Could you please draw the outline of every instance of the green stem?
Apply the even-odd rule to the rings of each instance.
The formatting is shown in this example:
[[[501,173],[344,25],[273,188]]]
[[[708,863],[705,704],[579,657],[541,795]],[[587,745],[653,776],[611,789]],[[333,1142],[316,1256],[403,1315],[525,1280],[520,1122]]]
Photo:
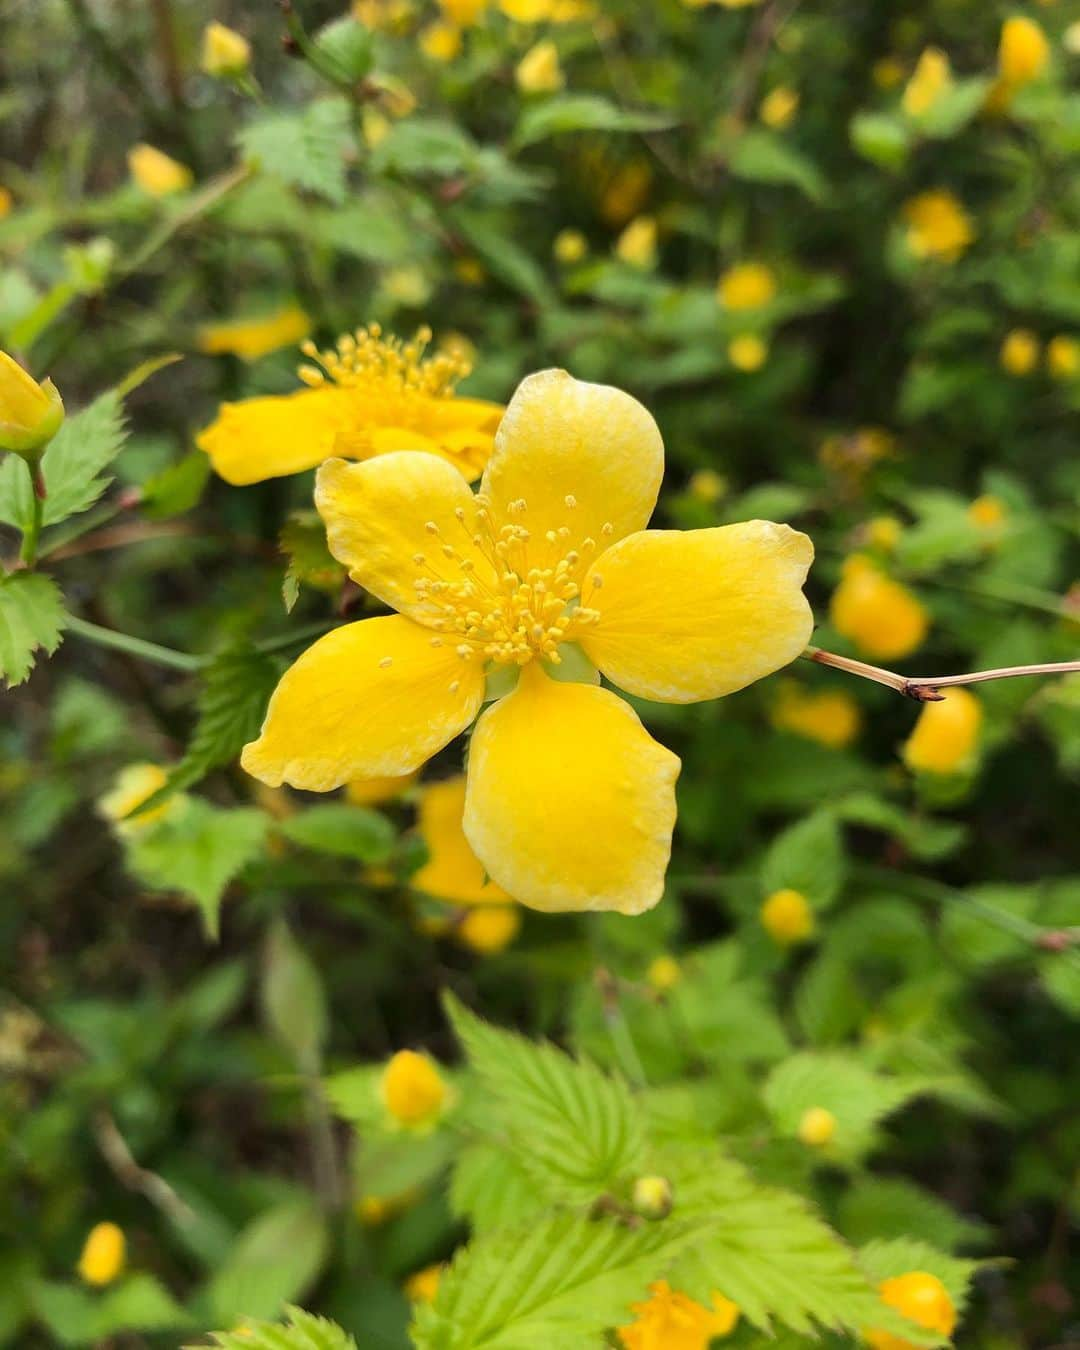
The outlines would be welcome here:
[[[43,521],[43,513],[45,494],[45,485],[39,463],[26,461],[32,487],[32,509],[31,518],[23,534],[20,550],[20,559],[27,568],[33,568],[37,559],[38,543]]]
[[[199,670],[204,663],[203,659],[127,634],[92,623],[69,613],[66,620],[66,630],[100,646],[120,651],[172,669],[193,673]]]

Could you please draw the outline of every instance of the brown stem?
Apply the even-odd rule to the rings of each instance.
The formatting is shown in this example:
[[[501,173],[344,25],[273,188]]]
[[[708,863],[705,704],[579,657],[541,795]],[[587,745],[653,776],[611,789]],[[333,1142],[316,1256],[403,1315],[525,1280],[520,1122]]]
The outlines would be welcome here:
[[[108,1111],[102,1110],[93,1117],[93,1132],[99,1148],[106,1162],[119,1181],[126,1187],[142,1194],[178,1225],[183,1226],[191,1223],[196,1218],[190,1207],[162,1177],[138,1164],[112,1116]]]
[[[801,655],[805,659],[884,685],[905,696],[919,702],[941,701],[945,696],[938,691],[946,687],[972,684],[994,680],[1025,676],[1053,675],[1080,672],[1080,660],[998,668],[948,676],[908,677],[881,667],[809,646]]]

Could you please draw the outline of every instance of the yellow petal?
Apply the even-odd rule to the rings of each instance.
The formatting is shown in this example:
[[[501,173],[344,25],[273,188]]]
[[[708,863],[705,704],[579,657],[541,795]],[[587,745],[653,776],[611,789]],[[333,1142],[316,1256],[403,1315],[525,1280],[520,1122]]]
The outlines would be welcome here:
[[[285,784],[311,791],[329,791],[353,780],[411,773],[470,724],[481,705],[484,683],[480,666],[460,660],[451,645],[433,646],[431,632],[399,616],[386,616],[341,626],[316,642],[288,670],[273,693],[259,739],[245,746],[240,763],[249,774],[274,787]]]
[[[365,806],[375,805],[390,801],[399,796],[411,786],[417,777],[416,772],[406,774],[364,779],[350,781],[346,786],[346,798],[352,805]]]
[[[481,493],[490,499],[496,522],[511,521],[529,530],[528,567],[553,567],[571,546],[577,548],[589,537],[600,549],[645,526],[654,508],[663,472],[663,443],[654,419],[636,399],[615,388],[578,381],[562,370],[548,370],[527,377],[516,390],[496,433],[494,451],[483,476]],[[566,527],[569,535],[548,541],[545,534]]]
[[[428,850],[429,859],[412,877],[412,886],[435,898],[467,905],[488,905],[509,898],[501,888],[486,879],[485,869],[470,847],[463,830],[466,783],[464,774],[429,784],[423,790],[419,811],[419,832]]]
[[[294,473],[317,466],[333,452],[338,433],[349,425],[349,396],[331,385],[282,396],[261,397],[222,405],[217,420],[197,436],[197,446],[208,454],[215,471],[230,484],[244,485]]]
[[[400,451],[380,455],[358,464],[332,458],[322,465],[316,479],[315,503],[325,523],[330,552],[348,568],[352,579],[390,606],[423,622],[436,616],[435,606],[417,588],[417,582],[464,581],[470,572],[478,586],[492,586],[495,576],[486,558],[472,542],[476,529],[476,499],[459,472],[443,459],[424,453]],[[445,556],[448,548],[454,551],[454,557]],[[471,565],[463,573],[461,562]]]
[[[544,911],[614,910],[632,915],[653,907],[662,896],[676,811],[674,788],[680,765],[676,756],[652,740],[631,708],[611,692],[596,686],[551,681],[536,662],[524,667],[517,688],[480,717],[470,745],[464,824],[465,834],[493,880],[523,904]]]
[[[752,521],[734,525],[690,531],[645,531],[629,537],[600,557],[583,584],[585,603],[600,614],[578,639],[592,662],[615,683],[635,695],[664,702],[683,703],[724,696],[790,663],[805,647],[812,629],[812,613],[801,590],[814,552],[806,535],[770,521]]]

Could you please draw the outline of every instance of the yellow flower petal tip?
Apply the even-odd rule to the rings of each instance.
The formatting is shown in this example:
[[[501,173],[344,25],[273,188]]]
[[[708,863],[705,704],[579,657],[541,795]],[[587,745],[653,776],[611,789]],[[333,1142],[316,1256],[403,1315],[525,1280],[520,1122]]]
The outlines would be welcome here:
[[[837,1122],[832,1112],[820,1106],[807,1108],[800,1119],[797,1130],[799,1140],[810,1147],[821,1148],[831,1143],[836,1134]]]
[[[486,908],[508,899],[506,892],[487,878],[484,868],[470,847],[463,830],[466,789],[466,776],[462,775],[425,785],[421,792],[418,823],[418,831],[427,849],[428,859],[412,877],[412,887],[434,898],[462,905],[480,905]],[[471,930],[477,934],[484,926],[482,921]]]
[[[526,94],[538,94],[559,92],[564,86],[565,79],[560,62],[558,50],[551,40],[547,39],[535,44],[522,58],[515,70],[515,81],[519,90]]]
[[[903,747],[903,761],[911,771],[939,775],[946,775],[963,772],[971,767],[975,759],[983,718],[982,704],[976,696],[963,687],[944,689],[942,701],[923,703],[913,732]]]
[[[913,652],[923,643],[929,628],[929,616],[917,597],[904,586],[884,575],[869,558],[855,553],[845,561],[840,582],[831,600],[830,615],[835,628],[867,656],[883,660],[901,658]]]
[[[908,83],[903,91],[902,104],[904,112],[910,117],[919,118],[927,114],[952,87],[951,69],[948,56],[938,48],[931,47],[924,50]]]
[[[445,1263],[434,1263],[411,1274],[404,1282],[402,1288],[407,1298],[414,1303],[432,1303],[437,1294]]]
[[[1027,16],[1015,15],[1005,20],[1000,35],[998,54],[998,69],[1002,81],[1012,89],[1020,88],[1039,78],[1047,68],[1050,56],[1050,47],[1044,31],[1037,22]]]
[[[113,1222],[102,1222],[95,1225],[87,1236],[76,1268],[79,1275],[85,1283],[95,1286],[104,1286],[113,1282],[123,1271],[126,1257],[126,1240],[123,1230]]]
[[[8,354],[0,349],[0,451],[10,451],[30,460],[36,460],[43,449],[56,434],[63,422],[65,413],[62,398],[50,379],[38,383]]]
[[[782,686],[771,711],[771,723],[777,728],[833,749],[844,749],[856,739],[861,729],[862,717],[860,708],[853,696],[843,690],[827,690],[812,692],[790,681]]]
[[[109,791],[99,798],[97,804],[98,813],[110,822],[117,833],[126,836],[137,835],[181,809],[182,798],[175,795],[133,819],[127,819],[139,806],[166,785],[168,778],[165,768],[152,763],[136,763],[125,767],[118,775]]]
[[[910,1271],[882,1282],[879,1287],[879,1294],[883,1303],[892,1308],[921,1328],[950,1337],[956,1325],[956,1311],[948,1291],[936,1276],[922,1271]],[[875,1350],[915,1350],[913,1343],[884,1330],[871,1329],[864,1332],[864,1341]]]
[[[249,68],[251,60],[251,46],[247,39],[234,30],[217,21],[210,21],[203,30],[200,58],[200,64],[203,72],[217,78],[226,78],[240,75]]]
[[[447,1086],[433,1061],[425,1055],[405,1049],[396,1053],[387,1063],[380,1081],[380,1095],[388,1113],[398,1123],[407,1126],[416,1126],[430,1123],[441,1113],[447,1101],[448,1093]]]
[[[956,262],[975,240],[974,224],[963,206],[953,194],[944,190],[930,190],[908,200],[902,208],[902,214],[907,226],[907,243],[912,254],[919,259],[931,259],[946,263]]]
[[[669,954],[661,954],[653,959],[646,970],[645,977],[646,982],[656,993],[664,993],[673,988],[682,979],[682,970],[678,961]]]
[[[726,309],[740,311],[760,308],[768,304],[776,295],[777,283],[772,270],[762,263],[748,262],[734,266],[722,275],[718,284],[717,292],[719,301]]]
[[[665,1279],[649,1285],[650,1299],[630,1306],[635,1318],[634,1322],[616,1331],[623,1350],[708,1350],[713,1340],[727,1336],[734,1330],[739,1318],[738,1306],[715,1290],[711,1296],[712,1308],[707,1307],[680,1291],[674,1290]]]
[[[670,1182],[662,1176],[651,1175],[636,1178],[632,1190],[632,1206],[635,1212],[648,1219],[657,1220],[667,1217],[671,1212],[673,1205],[673,1189]]]
[[[134,182],[141,190],[151,196],[158,197],[168,196],[187,189],[193,183],[193,175],[190,169],[158,149],[146,143],[140,143],[130,149],[127,156],[129,171]]]
[[[512,943],[520,931],[522,920],[518,906],[503,903],[479,905],[470,908],[462,917],[456,928],[456,936],[463,945],[480,955],[493,955],[503,950]]]
[[[309,335],[311,328],[311,318],[297,305],[290,305],[264,316],[255,318],[245,318],[203,325],[197,330],[197,347],[204,353],[213,355],[231,354],[250,362],[281,348],[297,344]]]
[[[1020,378],[1029,374],[1037,367],[1041,350],[1041,345],[1036,334],[1026,329],[1014,329],[1007,334],[1002,342],[999,355],[1000,366],[1010,375]]]
[[[815,932],[814,914],[805,895],[791,888],[784,888],[771,893],[762,904],[759,917],[763,926],[773,941],[782,946],[791,946],[808,940]]]
[[[657,259],[658,225],[655,217],[642,215],[635,218],[625,227],[615,244],[614,251],[620,261],[645,270],[654,267]]]

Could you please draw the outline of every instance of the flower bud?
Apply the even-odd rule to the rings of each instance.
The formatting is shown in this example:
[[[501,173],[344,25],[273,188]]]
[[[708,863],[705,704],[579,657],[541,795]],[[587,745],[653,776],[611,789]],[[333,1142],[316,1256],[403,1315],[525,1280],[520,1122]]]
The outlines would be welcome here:
[[[924,116],[951,87],[952,79],[948,56],[938,48],[930,47],[923,51],[912,76],[905,87],[902,98],[902,108],[908,116],[916,118]]]
[[[741,334],[733,338],[727,347],[727,355],[733,367],[743,373],[752,373],[763,366],[768,356],[768,346],[764,339],[755,334]]]
[[[406,1050],[397,1053],[390,1059],[383,1073],[380,1085],[380,1094],[389,1114],[401,1124],[413,1126],[427,1123],[435,1118],[443,1108],[447,1095],[446,1085],[433,1062],[427,1056]]]
[[[193,175],[189,168],[149,144],[141,143],[129,149],[127,158],[129,170],[136,185],[150,196],[163,197],[186,189],[191,186]]]
[[[35,461],[42,450],[58,431],[64,419],[64,408],[60,395],[50,379],[39,384],[7,353],[0,351],[0,450],[12,451],[31,461]]]
[[[93,1226],[86,1239],[77,1266],[77,1272],[86,1283],[97,1286],[107,1285],[117,1278],[124,1266],[126,1250],[126,1240],[122,1229],[114,1223],[103,1222]]]
[[[656,262],[658,227],[654,217],[647,215],[641,215],[632,220],[621,233],[615,245],[615,253],[618,258],[629,265],[645,269],[652,268]]]
[[[251,59],[251,46],[247,39],[237,32],[217,21],[211,21],[203,30],[200,64],[203,72],[216,78],[229,78],[242,74],[249,68]]]
[[[761,922],[772,939],[781,946],[795,945],[807,940],[813,935],[815,927],[813,912],[805,896],[799,891],[785,887],[770,894],[763,903],[760,910]]]
[[[1059,380],[1069,380],[1075,377],[1080,370],[1080,343],[1075,338],[1065,335],[1058,335],[1051,339],[1046,348],[1046,357],[1047,367],[1051,376]]]
[[[913,731],[903,748],[903,761],[912,771],[943,775],[958,773],[970,767],[977,746],[982,719],[982,706],[977,697],[961,686],[944,690],[945,697],[940,701],[924,703]]]
[[[654,958],[646,970],[645,979],[649,986],[658,993],[665,993],[679,982],[682,976],[681,968],[677,960],[669,954],[661,954]]]
[[[800,1141],[811,1147],[823,1147],[831,1142],[835,1136],[837,1124],[834,1114],[823,1107],[817,1106],[806,1109],[800,1120],[797,1133]]]
[[[403,1290],[407,1298],[414,1303],[432,1303],[436,1297],[445,1263],[434,1263],[413,1273],[404,1281]]]
[[[955,1309],[948,1292],[937,1276],[921,1271],[912,1271],[882,1282],[879,1291],[882,1302],[900,1313],[921,1328],[947,1336],[951,1335],[956,1323]],[[884,1330],[870,1329],[864,1333],[864,1340],[875,1350],[915,1350],[913,1343]]]
[[[921,645],[929,627],[929,616],[920,602],[906,587],[884,575],[866,556],[855,554],[844,561],[841,580],[830,602],[830,617],[835,628],[863,653],[876,659],[894,659],[908,655]]]
[[[771,128],[781,130],[787,127],[793,120],[799,108],[800,99],[797,91],[787,86],[776,86],[762,101],[759,111],[759,115],[763,123]]]
[[[532,94],[557,92],[563,88],[565,81],[555,44],[548,39],[535,44],[524,56],[518,64],[515,73],[516,84],[523,93]]]
[[[649,1220],[658,1220],[667,1217],[671,1212],[673,1201],[673,1191],[670,1183],[665,1177],[649,1175],[638,1178],[634,1183],[632,1195],[632,1206],[636,1213]]]
[[[573,229],[563,229],[556,237],[553,244],[553,252],[556,259],[561,263],[571,265],[581,261],[586,255],[588,251],[588,243],[585,237],[580,231]]]
[[[461,30],[454,24],[442,21],[437,21],[428,25],[420,34],[419,43],[423,53],[432,60],[445,64],[453,61],[460,55],[462,48]]]
[[[518,907],[506,904],[474,906],[466,911],[457,928],[457,936],[463,944],[479,954],[485,955],[498,953],[511,943],[520,930],[522,920]]]
[[[694,471],[687,484],[690,495],[696,500],[707,505],[713,505],[723,498],[728,490],[728,483],[724,476],[713,469],[705,468]]]
[[[1043,30],[1037,22],[1025,16],[1014,15],[1007,19],[1002,27],[999,44],[998,57],[999,72],[1002,80],[1013,89],[1019,88],[1039,78],[1047,68],[1050,52],[1049,45]]]
[[[1019,377],[1029,374],[1035,367],[1039,359],[1040,345],[1037,336],[1028,329],[1015,329],[1007,333],[1000,348],[999,359],[1001,366],[1008,374]]]
[[[737,310],[756,309],[768,304],[775,295],[777,287],[773,272],[764,264],[751,262],[736,265],[722,275],[718,284],[717,292],[719,301],[726,309]]]

